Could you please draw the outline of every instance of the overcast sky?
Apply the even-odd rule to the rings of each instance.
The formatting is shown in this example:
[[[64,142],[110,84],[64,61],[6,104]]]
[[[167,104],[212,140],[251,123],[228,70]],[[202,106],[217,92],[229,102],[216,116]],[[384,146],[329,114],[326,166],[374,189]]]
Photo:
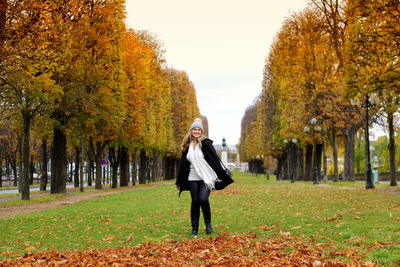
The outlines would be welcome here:
[[[274,37],[280,28],[284,19],[294,11],[299,11],[305,8],[308,0],[205,0],[201,1],[183,0],[127,0],[127,26],[139,30],[147,30],[155,34],[164,43],[165,57],[169,66],[175,69],[186,71],[190,79],[195,85],[198,104],[201,114],[207,116],[209,124],[209,136],[215,143],[220,145],[224,136],[228,145],[234,145],[239,142],[241,120],[247,106],[251,104],[255,97],[260,94],[264,61]]]

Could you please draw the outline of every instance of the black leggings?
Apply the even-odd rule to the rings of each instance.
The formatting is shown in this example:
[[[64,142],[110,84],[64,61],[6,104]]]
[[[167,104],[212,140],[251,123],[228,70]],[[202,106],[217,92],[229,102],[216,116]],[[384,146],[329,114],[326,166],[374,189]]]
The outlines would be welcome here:
[[[209,199],[210,190],[207,187],[203,181],[189,181],[189,187],[191,195],[192,200],[191,207],[191,219],[194,220],[199,219],[200,215],[200,206],[201,208],[203,213],[204,221],[207,223],[211,223],[211,215]]]

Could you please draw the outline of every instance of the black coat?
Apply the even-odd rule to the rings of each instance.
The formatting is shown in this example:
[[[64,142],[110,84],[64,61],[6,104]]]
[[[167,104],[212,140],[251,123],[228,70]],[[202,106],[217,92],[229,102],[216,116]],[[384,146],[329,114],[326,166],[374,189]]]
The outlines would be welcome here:
[[[213,141],[207,138],[202,141],[202,151],[204,155],[204,158],[209,165],[214,171],[217,175],[221,182],[215,182],[215,190],[221,190],[230,184],[234,182],[232,178],[227,175],[224,169],[221,165],[221,161],[217,154],[213,145],[212,146]],[[190,170],[190,163],[187,159],[188,147],[186,150],[182,152],[182,154],[180,162],[180,166],[176,183],[180,188],[179,196],[182,191],[189,190],[189,183],[188,178]]]

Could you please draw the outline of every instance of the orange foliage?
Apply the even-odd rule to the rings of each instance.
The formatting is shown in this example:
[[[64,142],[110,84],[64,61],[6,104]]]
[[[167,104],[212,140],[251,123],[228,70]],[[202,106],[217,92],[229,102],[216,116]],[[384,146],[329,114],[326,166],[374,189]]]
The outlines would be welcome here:
[[[172,96],[172,112],[173,134],[173,139],[174,145],[172,150],[176,155],[180,155],[180,145],[184,136],[186,135],[189,130],[190,126],[195,118],[200,116],[199,109],[197,105],[196,94],[194,86],[190,81],[186,73],[182,71],[178,71],[173,69],[168,69],[168,79],[170,83]]]

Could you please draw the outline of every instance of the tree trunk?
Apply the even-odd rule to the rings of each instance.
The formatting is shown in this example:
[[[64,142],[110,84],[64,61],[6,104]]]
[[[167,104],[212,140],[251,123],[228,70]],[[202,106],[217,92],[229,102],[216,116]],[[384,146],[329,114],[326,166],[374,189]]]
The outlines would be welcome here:
[[[282,157],[279,157],[277,160],[277,167],[276,174],[276,178],[278,181],[282,179],[281,174],[282,176],[282,170],[283,162]]]
[[[137,150],[135,149],[131,156],[132,162],[131,160],[132,164],[132,186],[135,186],[136,184],[137,165],[136,164],[136,156]]]
[[[392,113],[388,113],[388,117],[389,135],[389,144],[388,146],[390,158],[390,186],[397,186],[396,171],[396,163],[395,159],[396,149],[395,139],[394,132],[394,114]]]
[[[175,175],[175,165],[176,167],[175,159],[177,158],[173,157],[169,157],[168,160],[168,179],[172,180],[173,179],[175,178],[174,173]]]
[[[31,124],[30,118],[30,114],[27,114],[27,112],[24,112],[23,115],[23,174],[21,190],[21,199],[24,200],[29,200],[30,198],[29,181],[29,175],[30,167],[29,163],[30,153],[30,122]]]
[[[161,154],[161,152],[157,152],[157,156],[156,161],[157,165],[156,170],[156,176],[159,181],[163,180],[162,179],[162,173],[163,173],[162,169],[161,165],[162,167],[161,157],[162,159]]]
[[[164,155],[163,160],[163,168],[164,180],[168,180],[168,175],[167,170],[168,172],[167,167],[167,157],[168,156]]]
[[[87,160],[88,164],[87,168],[88,182],[88,186],[92,186],[92,182],[94,167],[93,159],[91,150],[90,147],[87,151]]]
[[[297,180],[298,176],[297,171],[297,146],[295,144],[291,144],[291,154],[290,158],[291,158],[289,165],[290,165],[290,173],[291,179]]]
[[[2,187],[3,175],[3,160],[0,156],[0,187]],[[4,164],[5,164],[7,170],[7,161],[8,160],[4,160]],[[8,176],[6,175],[7,171],[6,171],[5,175]]]
[[[327,156],[326,141],[324,137],[323,139],[323,179],[326,183],[328,181],[327,172]]]
[[[146,152],[143,150],[141,150],[140,153],[140,160],[139,177],[139,184],[145,184],[146,180],[147,169],[145,168],[147,167],[146,164],[147,159],[146,158]]]
[[[105,142],[97,141],[95,145],[92,138],[89,142],[90,148],[90,153],[93,157],[96,164],[96,170],[95,185],[95,189],[99,189],[98,190],[102,189],[102,169],[101,162],[103,155],[104,148],[107,146],[108,142]]]
[[[283,166],[282,164],[283,171],[282,175],[283,173],[282,179],[285,180],[289,178],[289,174],[288,161],[289,163],[288,154],[286,150],[285,149],[282,160]]]
[[[73,164],[72,160],[73,162],[72,156],[71,158],[67,157],[69,166],[69,173],[67,174],[68,180],[68,182],[72,182],[73,180]]]
[[[128,186],[129,184],[129,157],[128,150],[126,147],[122,147],[121,151],[120,162],[120,186]]]
[[[312,181],[313,177],[313,145],[311,144],[307,144],[306,148],[305,163],[305,176],[304,180],[307,181]]]
[[[83,139],[82,132],[80,135],[80,147],[79,160],[80,164],[79,165],[80,179],[80,192],[84,192],[84,176],[83,172],[84,162],[84,154]]]
[[[158,175],[158,161],[160,153],[158,151],[154,151],[153,153],[153,157],[152,162],[153,162],[152,169],[152,181],[155,182],[157,181]]]
[[[4,156],[5,172],[5,176],[8,177],[9,177],[10,173],[10,161],[8,156],[6,152],[5,158]],[[2,172],[1,170],[1,174],[2,176]]]
[[[42,191],[46,191],[46,189],[48,181],[48,177],[47,172],[48,172],[47,167],[48,160],[47,151],[47,141],[48,140],[44,139],[42,141],[42,164],[41,169],[40,186],[40,190]]]
[[[322,177],[321,173],[322,167],[322,160],[323,148],[323,144],[319,144],[317,143],[316,151],[317,159],[317,166],[319,181],[321,181],[323,177]]]
[[[354,139],[356,130],[354,128],[350,128],[346,130],[345,135],[345,149],[344,162],[344,166],[343,177],[344,181],[354,181],[354,143],[355,145]]]
[[[118,172],[119,162],[120,152],[120,148],[119,148],[117,153],[115,147],[115,146],[110,147],[109,145],[109,156],[112,169],[112,183],[111,188],[117,188],[118,180]]]
[[[338,163],[338,155],[337,138],[337,132],[335,128],[333,131],[332,129],[332,150],[334,165],[334,173],[333,182],[338,182],[339,180]]]
[[[86,160],[88,161],[87,171],[88,179],[88,186],[92,186],[92,182],[93,168],[93,161],[90,159]]]
[[[95,161],[93,158],[91,161],[91,175],[92,173],[91,178],[91,185],[93,185],[93,183],[95,180]]]
[[[75,147],[75,162],[74,179],[74,187],[78,188],[79,186],[79,175],[80,157],[80,149],[79,147]]]
[[[166,180],[170,180],[174,178],[174,168],[175,164],[172,156],[165,156],[164,159],[164,179]]]
[[[60,193],[66,193],[67,168],[67,162],[66,137],[64,133],[60,129],[56,128],[53,132],[53,143],[51,149],[51,194]]]
[[[150,158],[148,157],[146,157],[146,173],[147,171],[146,176],[147,178],[150,182],[151,176],[151,171],[152,171],[150,167]]]
[[[303,149],[298,147],[297,150],[297,174],[298,172],[297,178],[300,180],[304,180],[304,153]]]
[[[33,159],[34,159],[32,154],[31,156],[29,170],[29,184],[32,185],[33,185],[34,180],[33,179],[34,168]]]
[[[115,166],[111,165],[112,171],[112,179],[111,188],[117,188],[118,180],[118,167],[113,167]]]
[[[173,172],[173,179],[176,179],[178,175],[178,171],[180,167],[180,162],[177,158],[173,157],[173,167],[174,165]]]
[[[19,136],[18,139],[18,146],[19,150],[18,165],[19,170],[18,177],[18,183],[19,193],[22,193],[23,174],[23,143],[22,136]]]
[[[151,181],[154,182],[156,181],[156,174],[157,176],[156,169],[156,161],[155,156],[156,158],[156,153],[157,152],[153,151],[153,155],[151,161],[152,161],[151,168]]]
[[[17,152],[15,152],[13,156],[12,157],[11,159],[10,157],[11,166],[13,171],[14,177],[14,181],[13,185],[16,186],[18,185],[17,180],[18,180],[17,169],[17,157],[16,159]]]
[[[104,146],[101,145],[101,142],[96,142],[96,153],[94,154],[95,158],[96,166],[96,172],[95,189],[101,190],[102,188],[102,169],[101,162],[103,150]]]
[[[169,172],[169,177],[168,177],[170,180],[175,179],[175,172],[176,162],[177,162],[181,163],[180,162],[178,159],[177,161],[175,157],[170,157],[168,158]]]

